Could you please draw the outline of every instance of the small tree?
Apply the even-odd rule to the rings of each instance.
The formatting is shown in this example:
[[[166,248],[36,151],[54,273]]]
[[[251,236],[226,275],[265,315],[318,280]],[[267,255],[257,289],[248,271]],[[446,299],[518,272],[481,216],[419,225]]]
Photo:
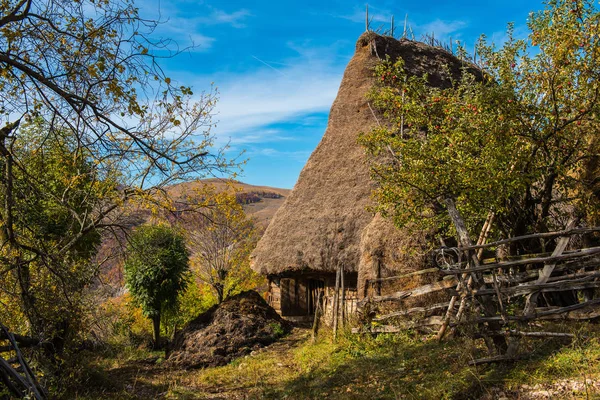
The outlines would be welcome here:
[[[210,190],[203,195],[203,200],[198,203],[202,207],[200,212],[193,213],[185,217],[192,223],[193,227],[188,234],[188,243],[193,254],[192,259],[194,273],[198,279],[210,286],[217,298],[219,304],[230,295],[241,290],[248,289],[256,285],[256,274],[249,268],[249,257],[257,242],[256,231],[252,220],[247,217],[241,205],[237,202],[235,194],[225,191],[217,194]]]
[[[176,309],[178,296],[187,287],[189,272],[188,254],[183,236],[172,228],[164,225],[143,225],[133,233],[129,242],[125,267],[125,273],[126,283],[136,303],[140,305],[144,314],[152,320],[154,345],[157,349],[160,345],[160,319],[163,312]]]

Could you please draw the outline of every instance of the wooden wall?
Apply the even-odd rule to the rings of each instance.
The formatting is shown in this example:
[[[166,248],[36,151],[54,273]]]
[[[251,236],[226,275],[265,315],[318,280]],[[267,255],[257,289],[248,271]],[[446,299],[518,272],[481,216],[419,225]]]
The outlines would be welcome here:
[[[319,275],[314,273],[309,275],[299,275],[294,277],[278,278],[271,278],[269,282],[269,291],[268,302],[280,315],[292,317],[309,316],[314,315],[314,307],[311,303],[315,296],[313,292],[318,285],[316,282],[322,282],[323,290],[322,304],[326,321],[331,320],[333,313],[333,309],[335,286],[335,274],[325,274]],[[350,316],[356,312],[358,300],[358,294],[356,286],[357,280],[357,273],[348,273],[345,278],[346,315]]]

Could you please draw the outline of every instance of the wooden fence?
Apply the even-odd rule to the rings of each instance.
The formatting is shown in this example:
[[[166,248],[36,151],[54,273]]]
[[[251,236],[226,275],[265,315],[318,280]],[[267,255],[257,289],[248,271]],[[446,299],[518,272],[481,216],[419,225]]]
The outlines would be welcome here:
[[[24,398],[40,400],[46,399],[47,397],[45,392],[38,382],[34,373],[29,366],[24,357],[17,342],[21,341],[24,346],[32,345],[32,339],[13,334],[7,328],[0,324],[0,344],[5,341],[5,345],[0,346],[0,388],[4,385],[10,394],[12,398]],[[7,359],[3,358],[1,354],[8,354],[13,357]]]
[[[591,235],[600,231],[600,227],[590,228],[575,228],[575,220],[570,220],[564,231],[532,234],[489,243],[484,242],[490,227],[484,227],[476,245],[470,244],[459,215],[458,221],[453,218],[459,235],[459,247],[437,249],[431,256],[437,265],[433,268],[397,276],[368,280],[367,286],[421,274],[439,274],[442,279],[416,288],[383,295],[368,295],[361,301],[361,305],[385,302],[399,302],[437,292],[444,291],[448,293],[449,301],[424,307],[406,308],[372,318],[381,325],[364,328],[355,328],[354,332],[386,333],[424,327],[437,330],[438,339],[442,339],[447,332],[459,326],[472,326],[467,330],[476,337],[486,339],[492,357],[473,361],[474,364],[517,359],[518,338],[572,337],[570,333],[535,330],[544,325],[531,322],[554,320],[589,320],[600,317],[600,299],[598,295],[600,284],[600,247],[580,248],[566,251],[570,240],[575,235]],[[518,242],[544,241],[553,251],[548,253],[523,255],[501,259],[494,258],[481,260],[485,250],[491,250]]]

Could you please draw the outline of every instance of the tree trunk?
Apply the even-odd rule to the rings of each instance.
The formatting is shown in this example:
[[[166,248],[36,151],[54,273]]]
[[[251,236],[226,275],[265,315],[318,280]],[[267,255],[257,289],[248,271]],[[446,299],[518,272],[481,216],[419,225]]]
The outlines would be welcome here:
[[[323,295],[324,289],[323,290],[319,290],[317,297],[317,301],[315,309],[315,313],[314,318],[312,330],[312,343],[314,344],[316,341],[316,337],[318,332],[321,309],[322,295]]]
[[[337,338],[338,317],[339,305],[339,296],[340,274],[340,268],[338,267],[336,274],[335,287],[333,303],[333,341],[335,342]]]
[[[160,328],[160,313],[158,313],[152,317],[153,327],[153,340],[154,344],[153,345],[155,350],[160,349],[161,345]]]
[[[341,296],[341,318],[342,326],[345,326],[346,314],[346,307],[345,288],[344,273],[345,273],[344,269],[344,265],[342,264],[340,268],[341,270],[340,274]]]
[[[224,298],[224,287],[222,284],[218,283],[214,286],[216,293],[217,291],[217,303],[220,304],[223,302]]]

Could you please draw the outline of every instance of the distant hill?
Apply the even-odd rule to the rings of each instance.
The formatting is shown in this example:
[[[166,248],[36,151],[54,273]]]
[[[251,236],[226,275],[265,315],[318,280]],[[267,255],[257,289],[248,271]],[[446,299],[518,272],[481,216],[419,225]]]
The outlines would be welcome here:
[[[175,199],[193,195],[196,190],[200,189],[205,185],[211,185],[218,191],[231,190],[232,186],[238,190],[236,196],[239,202],[243,207],[248,216],[254,218],[258,230],[262,234],[278,209],[292,190],[262,186],[251,185],[236,181],[217,179],[207,179],[182,183],[170,186],[166,189]],[[98,261],[102,260],[102,281],[112,283],[117,289],[122,286],[123,279],[121,263],[124,248],[125,236],[132,229],[148,221],[151,217],[150,210],[138,208],[123,211],[123,218],[120,223],[125,227],[125,231],[117,230],[113,232],[107,232],[100,247],[97,257]]]
[[[259,229],[263,230],[267,227],[278,208],[281,206],[291,191],[290,189],[277,188],[266,186],[256,186],[237,181],[219,179],[213,178],[178,184],[171,186],[168,190],[170,194],[177,198],[192,194],[203,185],[213,185],[218,191],[227,190],[232,184],[235,188],[240,190],[236,196],[240,204],[242,204],[244,209],[247,214],[255,219]]]

